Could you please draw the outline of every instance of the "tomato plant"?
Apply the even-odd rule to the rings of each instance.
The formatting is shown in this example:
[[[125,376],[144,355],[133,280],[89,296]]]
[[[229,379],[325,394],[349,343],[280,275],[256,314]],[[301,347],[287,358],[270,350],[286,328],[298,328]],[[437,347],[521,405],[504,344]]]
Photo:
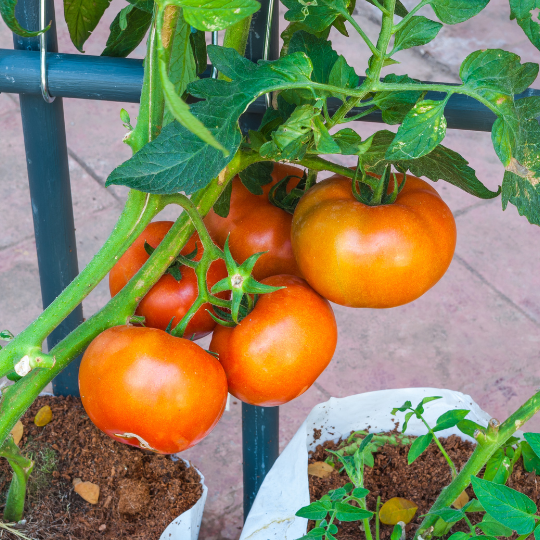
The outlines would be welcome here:
[[[270,183],[257,187],[260,194],[251,193],[238,176],[231,181],[232,189],[230,199],[230,209],[226,217],[222,217],[213,210],[209,212],[204,221],[212,237],[218,245],[223,246],[228,236],[231,253],[237,261],[242,262],[254,253],[265,252],[258,260],[253,270],[254,277],[259,280],[278,274],[289,274],[301,276],[291,247],[291,214],[271,203],[268,196],[272,187],[288,176],[292,177],[289,183],[291,188],[297,184],[303,173],[300,169],[284,164],[278,163],[273,166]]]
[[[230,393],[244,402],[261,406],[274,406],[284,404],[301,395],[309,388],[331,361],[337,342],[337,326],[332,309],[328,301],[315,292],[305,281],[295,276],[279,275],[264,279],[261,283],[283,289],[261,296],[250,313],[235,327],[218,326],[213,334],[210,350],[216,352],[226,374]]]
[[[79,383],[82,403],[89,417],[98,428],[118,441],[156,452],[169,454],[176,453],[191,447],[204,438],[215,426],[223,414],[227,397],[227,383],[224,371],[217,359],[189,340],[171,336],[162,330],[125,326],[119,326],[108,329],[95,338],[86,350],[82,360],[79,375]]]
[[[456,242],[456,226],[452,213],[434,188],[421,179],[408,175],[402,189],[393,203],[371,206],[354,197],[351,179],[337,175],[319,183],[308,191],[297,206],[293,219],[292,240],[295,254],[302,273],[314,289],[333,302],[350,307],[389,308],[413,301],[434,285],[444,274],[451,262]],[[396,181],[403,184],[403,175],[396,175]]]
[[[519,97],[537,78],[538,66],[501,49],[485,49],[470,53],[460,67],[461,84],[431,84],[391,72],[396,52],[430,43],[445,24],[457,24],[477,15],[489,0],[422,0],[409,10],[398,0],[368,0],[382,16],[378,38],[373,42],[354,18],[355,0],[284,0],[286,21],[280,57],[254,63],[244,57],[252,15],[261,7],[257,0],[152,0],[132,2],[117,13],[103,55],[126,56],[148,35],[140,110],[134,127],[126,110],[120,113],[133,156],[110,173],[106,184],[130,187],[125,207],[108,240],[75,280],[27,328],[14,337],[4,331],[0,337],[9,343],[0,351],[0,376],[7,375],[15,384],[4,390],[0,407],[0,451],[11,459],[16,475],[6,508],[13,521],[21,519],[27,475],[8,433],[43,388],[88,346],[81,372],[81,391],[97,425],[111,433],[134,433],[155,450],[167,452],[192,445],[209,431],[221,414],[225,387],[248,402],[267,405],[286,402],[306,390],[329,362],[335,347],[336,327],[329,303],[298,277],[272,274],[285,272],[304,276],[324,297],[349,306],[390,307],[412,301],[432,286],[447,269],[455,245],[455,223],[444,202],[420,176],[434,182],[443,180],[482,200],[501,196],[503,209],[511,202],[531,223],[540,224],[539,96]],[[446,134],[445,106],[457,93],[479,101],[495,115],[491,140],[501,164],[501,186],[495,193],[484,186],[465,158],[441,144]],[[41,349],[44,341],[111,270],[112,300],[46,353]],[[67,2],[66,21],[73,41],[80,51],[109,3]],[[328,39],[331,30],[357,32],[371,54],[366,66],[351,66]],[[531,17],[535,2],[510,0],[511,14],[538,47],[538,22]],[[382,129],[363,139],[350,127],[339,126],[378,111],[384,123],[398,126],[396,133]],[[246,133],[240,130],[239,118],[254,101],[266,95],[268,106],[259,126]],[[226,384],[219,362],[182,336],[208,332],[218,322],[212,342],[227,375]],[[10,29],[22,36],[31,37],[46,31],[29,32],[17,22],[14,0],[0,2],[0,13]],[[170,203],[184,209],[173,225],[148,225]],[[540,398],[534,397],[513,421],[514,427],[540,409]],[[224,46],[206,46],[206,32],[225,30]],[[150,325],[169,330],[132,327],[142,313]],[[202,248],[192,258],[190,240],[196,232]],[[208,56],[218,77],[203,79]],[[161,232],[144,249],[144,237],[157,226]],[[429,4],[437,21],[416,14]],[[171,390],[174,381],[185,390],[185,402]],[[318,172],[341,175],[317,184]],[[339,164],[345,155],[356,162],[352,169]],[[302,195],[294,219],[288,214]],[[477,461],[488,460],[491,445]],[[279,181],[291,174],[302,179]],[[132,379],[126,375],[132,368],[137,375]],[[158,417],[163,426],[149,424]]]
[[[198,290],[197,278],[194,269],[177,262],[173,264],[143,298],[137,307],[136,315],[144,317],[146,326],[163,330],[177,325],[197,298]],[[171,221],[159,221],[149,224],[141,235],[137,238],[112,269],[109,275],[109,285],[111,296],[116,295],[140,269],[173,225]],[[212,309],[210,303],[205,303],[198,310],[190,321],[185,330],[185,335],[197,339],[211,332],[216,324],[207,310]],[[210,287],[226,276],[227,272],[224,261],[219,259],[211,263],[206,276],[207,282]],[[181,250],[180,255],[192,255],[192,260],[197,261],[201,259],[203,251],[202,244],[196,232]],[[227,293],[221,293],[221,297],[225,298]]]

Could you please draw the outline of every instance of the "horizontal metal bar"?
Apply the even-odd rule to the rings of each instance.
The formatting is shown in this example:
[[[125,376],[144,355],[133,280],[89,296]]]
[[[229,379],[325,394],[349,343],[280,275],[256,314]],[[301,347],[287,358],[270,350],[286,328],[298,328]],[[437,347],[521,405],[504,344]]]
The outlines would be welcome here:
[[[143,61],[135,59],[100,57],[85,55],[50,53],[47,57],[49,90],[52,96],[139,103],[143,77]],[[41,95],[40,82],[40,61],[38,52],[0,49],[0,92]],[[448,128],[477,131],[490,131],[496,116],[486,107],[472,98],[458,94],[453,94],[445,107],[445,116],[447,120]],[[260,98],[247,109],[249,113],[263,114],[266,107],[264,99]],[[380,110],[362,118],[363,121],[382,123]],[[530,89],[517,97],[540,96],[540,90]],[[330,112],[335,111],[340,102],[336,98],[328,101]],[[437,92],[428,92],[427,99],[442,99],[444,94]],[[358,114],[363,109],[353,109],[350,114]]]

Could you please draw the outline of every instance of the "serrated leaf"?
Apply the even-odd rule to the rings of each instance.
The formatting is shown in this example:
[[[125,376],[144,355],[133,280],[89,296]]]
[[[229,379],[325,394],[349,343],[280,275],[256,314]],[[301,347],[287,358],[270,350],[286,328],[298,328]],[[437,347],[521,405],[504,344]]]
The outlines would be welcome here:
[[[430,3],[435,13],[441,22],[448,24],[455,24],[463,22],[475,16],[486,7],[490,0],[432,0]]]
[[[407,160],[419,158],[431,152],[445,137],[447,123],[444,115],[445,101],[423,100],[415,105],[406,116],[385,156],[387,160]]]
[[[485,428],[479,424],[471,420],[465,419],[457,424],[458,429],[463,433],[469,436],[474,438],[474,433],[475,435],[476,430],[484,430]]]
[[[510,0],[511,19],[515,19],[533,45],[538,49],[540,49],[540,25],[538,21],[538,17],[536,14],[536,20],[532,17],[540,6],[537,0]]]
[[[301,517],[314,520],[318,520],[322,519],[327,515],[328,511],[325,507],[321,501],[316,501],[307,506],[304,507],[297,511],[295,515]]]
[[[526,534],[531,533],[535,525],[534,515],[537,510],[535,503],[527,496],[506,486],[495,484],[473,476],[471,480],[474,491],[485,510],[489,514],[502,524],[514,530],[519,534]]]
[[[154,0],[128,0],[129,3],[133,5],[139,9],[147,12],[151,14],[153,13],[154,9]]]
[[[527,120],[540,117],[540,96],[528,96],[515,101],[515,106],[518,117]]]
[[[441,415],[437,420],[436,426],[433,429],[434,432],[440,431],[451,428],[455,426],[461,421],[465,418],[470,411],[463,409],[455,409],[446,412]]]
[[[191,33],[191,27],[186,23],[181,15],[178,19],[173,39],[174,46],[172,47],[169,64],[168,75],[169,80],[174,86],[174,91],[177,96],[182,96],[186,90],[189,83],[197,80],[197,66],[191,42],[191,36],[196,34]],[[167,104],[164,113],[163,125],[165,126],[174,120],[174,116]],[[205,54],[204,64],[206,69],[206,44],[204,48]],[[196,33],[205,36],[201,31]]]
[[[421,91],[386,91],[379,92],[374,96],[373,100],[377,106],[382,112],[383,121],[389,125],[400,124],[421,96]],[[383,82],[394,84],[418,84],[419,82],[406,75],[401,75],[389,74],[384,77]]]
[[[468,162],[461,156],[452,150],[442,145],[438,145],[434,150],[427,155],[417,159],[404,161],[396,160],[389,161],[384,158],[389,146],[395,137],[395,133],[385,130],[376,133],[373,137],[370,148],[363,154],[362,161],[366,170],[381,175],[388,163],[392,163],[396,168],[408,170],[415,176],[423,176],[433,181],[443,180],[458,187],[466,192],[483,199],[490,199],[496,197],[501,191],[493,192],[486,188],[477,178],[474,170],[468,166]]]
[[[108,7],[111,0],[64,0],[64,15],[72,42],[80,52],[84,52],[82,48],[84,44],[97,25],[105,11]]]
[[[485,535],[497,537],[501,536],[505,537],[509,537],[513,535],[513,530],[498,522],[498,521],[488,514],[486,514],[481,522],[476,525]]]
[[[272,182],[272,172],[274,168],[274,162],[259,162],[251,165],[238,174],[244,186],[252,193],[256,195],[262,195],[263,191],[262,186],[266,185]]]
[[[336,19],[341,14],[347,10],[347,3],[343,0],[282,0],[282,3],[289,9],[285,14],[285,20],[292,22],[300,23],[311,32],[321,32],[327,29]]]
[[[503,450],[499,448],[486,463],[486,468],[483,476],[484,480],[490,481],[499,484],[505,484],[511,472],[511,466],[510,459],[505,454]]]
[[[409,465],[413,463],[427,448],[433,439],[433,433],[428,433],[428,434],[420,436],[416,439],[414,441],[409,450],[408,457],[408,463]]]
[[[360,508],[356,507],[346,503],[337,502],[335,505],[336,514],[336,518],[340,521],[351,522],[370,518],[374,513]]]
[[[152,18],[152,14],[130,5],[120,12],[113,21],[110,26],[110,34],[107,40],[106,47],[100,56],[119,57],[125,57],[131,53],[141,42],[145,36],[150,26]],[[125,18],[127,26],[122,30],[120,23],[121,13],[126,11]]]
[[[209,46],[208,51],[213,65],[232,81],[209,79],[198,80],[188,86],[188,91],[194,96],[206,99],[191,106],[191,113],[208,128],[211,133],[230,153],[226,158],[221,151],[208,145],[176,121],[164,128],[158,137],[145,146],[131,158],[112,172],[107,181],[107,185],[125,185],[145,192],[163,194],[182,191],[189,195],[207,185],[210,180],[218,175],[233,157],[240,144],[242,137],[237,120],[250,103],[260,95],[282,88],[294,81],[310,85],[311,63],[304,55],[297,53],[274,61],[255,64],[239,55],[235,50],[221,47]]]
[[[359,78],[354,69],[350,66],[348,64],[344,56],[340,55],[332,67],[328,79],[328,84],[342,88],[354,88],[358,86],[359,82]]]
[[[423,16],[413,16],[396,32],[393,49],[390,55],[402,50],[408,49],[413,47],[425,45],[435,38],[443,25],[440,23],[430,20]]]
[[[380,509],[379,516],[381,522],[386,525],[396,525],[399,521],[407,524],[412,520],[418,508],[416,504],[404,498],[398,497],[394,497],[385,502]]]
[[[251,15],[260,9],[260,3],[254,0],[174,0],[175,4],[183,8],[183,14],[185,19],[190,25],[199,30],[206,31],[217,31],[222,30],[242,20]]]
[[[360,155],[366,152],[369,148],[371,144],[371,140],[362,141],[361,137],[351,128],[345,128],[332,135],[334,142],[338,145],[340,150],[339,152],[343,155]]]
[[[461,510],[449,508],[444,508],[430,512],[428,515],[436,515],[442,519],[446,523],[455,523],[459,521],[465,517],[465,513]]]
[[[299,31],[294,34],[290,41],[288,50],[289,54],[296,53],[305,53],[312,62],[313,68],[311,79],[315,82],[326,84],[329,80],[332,69],[339,57],[337,53],[333,50],[331,42],[304,31]]]
[[[315,148],[319,154],[333,154],[340,153],[341,149],[340,147],[333,139],[330,135],[324,123],[320,114],[312,117],[312,122],[311,122],[313,131]]]

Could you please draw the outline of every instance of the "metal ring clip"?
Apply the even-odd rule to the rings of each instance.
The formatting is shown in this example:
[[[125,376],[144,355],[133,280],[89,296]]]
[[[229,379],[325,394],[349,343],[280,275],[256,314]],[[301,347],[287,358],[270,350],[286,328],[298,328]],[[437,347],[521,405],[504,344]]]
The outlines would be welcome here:
[[[212,45],[218,45],[218,31],[213,31],[212,34]],[[218,78],[218,72],[217,68],[213,66],[212,68],[212,72],[211,76],[214,80]]]
[[[267,16],[265,32],[264,40],[263,53],[263,59],[268,61],[271,34],[273,13],[274,8],[275,0],[270,0],[269,2]],[[269,92],[265,96],[266,107],[269,108],[271,105],[271,97]]]
[[[43,98],[47,103],[51,103],[56,99],[49,94],[47,81],[46,46],[46,33],[44,32],[39,36],[40,40],[40,84]],[[40,24],[42,29],[46,28],[46,0],[40,0]]]

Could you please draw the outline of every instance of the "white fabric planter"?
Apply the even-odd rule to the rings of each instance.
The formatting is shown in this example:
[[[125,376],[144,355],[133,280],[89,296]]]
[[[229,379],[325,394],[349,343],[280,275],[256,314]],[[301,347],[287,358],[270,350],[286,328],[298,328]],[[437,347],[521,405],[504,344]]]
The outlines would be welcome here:
[[[467,409],[471,411],[467,418],[486,427],[490,417],[469,396],[455,391],[430,388],[414,388],[371,392],[338,399],[333,398],[314,407],[265,478],[246,521],[240,540],[296,540],[306,534],[308,519],[295,517],[296,511],[310,502],[307,468],[308,453],[327,440],[338,440],[349,435],[351,431],[368,429],[372,432],[392,431],[395,425],[391,418],[403,421],[403,412],[392,417],[391,410],[395,407],[401,407],[408,399],[414,408],[424,397],[439,396],[443,398],[429,403],[425,406],[424,418],[433,427],[438,417],[449,409]],[[411,418],[406,433],[419,436],[428,432],[425,427],[417,418]],[[453,427],[436,434],[443,437],[458,433],[464,440],[472,440]],[[321,435],[318,440],[314,440],[314,429],[321,429]]]
[[[200,476],[203,492],[200,498],[194,506],[172,521],[161,535],[159,540],[198,540],[203,513],[208,491],[208,489],[204,482],[204,477],[199,470],[195,468]],[[183,460],[188,465],[190,464],[185,460]]]

